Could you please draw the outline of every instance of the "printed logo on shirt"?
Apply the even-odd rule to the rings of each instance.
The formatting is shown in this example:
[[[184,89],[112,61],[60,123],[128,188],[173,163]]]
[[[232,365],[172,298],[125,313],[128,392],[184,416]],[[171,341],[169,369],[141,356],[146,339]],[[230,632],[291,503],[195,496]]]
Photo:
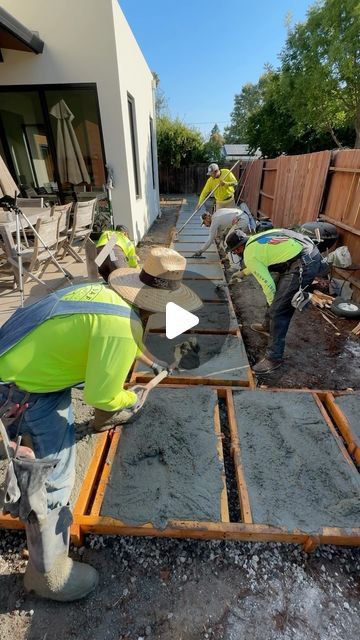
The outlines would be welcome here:
[[[289,237],[285,236],[262,236],[264,237],[259,237],[256,241],[261,244],[266,244],[275,245],[280,244],[284,242],[289,240]]]
[[[100,293],[104,291],[104,286],[101,284],[93,284],[82,287],[84,288],[78,288],[71,292],[65,295],[63,299],[67,300],[84,301],[94,301],[98,297]]]

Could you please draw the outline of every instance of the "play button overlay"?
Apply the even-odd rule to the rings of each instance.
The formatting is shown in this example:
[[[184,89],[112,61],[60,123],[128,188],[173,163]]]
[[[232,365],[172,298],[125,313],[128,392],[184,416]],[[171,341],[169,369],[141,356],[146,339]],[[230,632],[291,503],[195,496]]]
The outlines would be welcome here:
[[[195,315],[184,309],[180,306],[171,302],[166,304],[166,337],[171,340],[184,333],[199,324],[199,318]]]
[[[210,279],[199,265],[188,264],[183,282],[186,286],[199,296],[203,306],[191,312],[173,301],[169,301],[161,311],[151,313],[143,319],[144,334],[139,329],[138,315],[134,316],[131,329],[133,338],[142,352],[146,348],[154,361],[165,362],[172,365],[181,354],[178,371],[192,371],[194,375],[206,375],[213,370],[218,371],[230,369],[237,366],[235,360],[241,360],[242,356],[236,347],[237,339],[234,334],[238,327],[236,316],[227,301],[227,292],[222,287],[222,281],[218,278]],[[139,362],[135,366],[135,371],[145,371],[153,374],[143,363]],[[141,310],[141,297],[138,305],[136,297],[132,306]]]

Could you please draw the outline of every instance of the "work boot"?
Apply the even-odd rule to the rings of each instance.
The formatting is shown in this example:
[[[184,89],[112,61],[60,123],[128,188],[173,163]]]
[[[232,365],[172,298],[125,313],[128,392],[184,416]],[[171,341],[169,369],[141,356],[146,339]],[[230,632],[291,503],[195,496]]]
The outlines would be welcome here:
[[[70,525],[72,520],[71,512],[66,506],[50,511],[46,519],[38,520],[34,512],[30,513],[31,522],[26,522],[26,531],[29,555],[29,559],[24,578],[25,589],[43,598],[64,602],[77,600],[86,597],[95,589],[98,583],[98,573],[94,568],[84,563],[74,562],[68,555]]]
[[[265,357],[260,361],[252,367],[252,371],[257,375],[264,375],[270,373],[280,367],[282,363],[282,360],[275,360]]]
[[[250,324],[250,329],[251,329],[256,332],[260,333],[269,337],[269,327],[263,323],[252,323],[254,324]]]

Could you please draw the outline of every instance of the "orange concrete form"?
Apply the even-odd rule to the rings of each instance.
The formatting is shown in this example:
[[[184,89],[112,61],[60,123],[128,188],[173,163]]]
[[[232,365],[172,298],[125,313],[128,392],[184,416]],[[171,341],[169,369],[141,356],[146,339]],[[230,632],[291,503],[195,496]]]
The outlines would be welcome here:
[[[221,522],[184,521],[180,519],[169,521],[165,529],[158,529],[151,524],[133,526],[111,517],[100,515],[103,499],[113,460],[119,445],[121,448],[121,428],[108,433],[108,449],[102,457],[102,468],[100,476],[97,469],[97,484],[88,494],[92,495],[92,502],[79,496],[79,504],[88,505],[82,514],[77,513],[76,522],[82,535],[87,533],[148,536],[205,539],[226,539],[254,541],[272,541],[301,544],[306,552],[311,552],[320,544],[360,546],[360,527],[349,529],[327,526],[310,535],[306,532],[297,529],[289,530],[285,527],[253,523],[251,502],[246,483],[246,469],[241,458],[241,447],[236,426],[236,419],[231,387],[217,387],[218,397],[225,399],[231,438],[231,453],[234,461],[239,501],[241,508],[241,522],[229,522],[229,515],[225,485],[221,497]],[[322,398],[310,391],[304,391],[304,393],[311,393],[332,435],[336,439],[340,454],[355,468],[332,423],[325,407],[325,394],[321,393]],[[214,426],[217,437],[217,452],[219,459],[223,459],[221,431],[218,407],[215,407]],[[178,385],[173,383],[172,388],[186,388],[186,384]]]

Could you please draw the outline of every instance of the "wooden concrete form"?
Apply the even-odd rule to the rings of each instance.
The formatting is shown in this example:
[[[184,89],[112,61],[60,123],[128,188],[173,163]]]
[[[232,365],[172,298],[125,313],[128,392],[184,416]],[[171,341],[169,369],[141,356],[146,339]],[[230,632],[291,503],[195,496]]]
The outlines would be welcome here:
[[[335,396],[332,392],[327,392],[324,396],[323,401],[327,410],[337,427],[346,444],[348,452],[353,458],[358,466],[360,466],[360,439],[354,430],[344,410],[339,405],[336,400],[340,396]],[[359,403],[359,409],[360,407],[360,396],[357,396]],[[359,419],[360,413],[359,411],[358,418]]]
[[[231,454],[234,461],[238,494],[241,511],[241,522],[227,522],[227,502],[223,491],[222,522],[209,522],[172,520],[165,529],[161,530],[150,524],[139,526],[129,526],[118,520],[100,515],[101,506],[112,462],[121,437],[121,429],[108,433],[108,449],[103,459],[103,467],[97,484],[92,493],[93,499],[82,514],[77,513],[76,520],[81,535],[88,533],[167,537],[203,539],[226,539],[254,541],[272,541],[301,544],[306,552],[312,552],[319,544],[330,544],[356,546],[360,545],[360,528],[344,529],[327,526],[311,534],[296,529],[290,530],[281,526],[270,526],[266,524],[253,524],[252,507],[246,480],[246,469],[243,464],[241,443],[239,439],[233,400],[232,388],[217,387],[218,397],[225,400],[231,439]],[[220,426],[217,412],[215,411],[214,425],[218,440],[218,454],[221,460],[222,447],[219,432]],[[325,398],[316,394],[314,401],[324,408]],[[312,393],[308,390],[301,390],[307,394]],[[330,420],[325,422],[330,427]],[[344,452],[339,448],[340,454]],[[173,387],[179,388],[180,384]]]
[[[76,517],[83,514],[89,506],[92,495],[97,482],[98,475],[104,464],[104,454],[107,448],[107,443],[108,437],[107,433],[99,434],[99,436],[97,444],[89,465],[88,470],[73,509],[73,523],[71,527],[71,535],[74,543],[79,543],[81,538],[80,531],[80,527]],[[24,525],[22,521],[7,514],[0,513],[0,529],[24,529]]]

